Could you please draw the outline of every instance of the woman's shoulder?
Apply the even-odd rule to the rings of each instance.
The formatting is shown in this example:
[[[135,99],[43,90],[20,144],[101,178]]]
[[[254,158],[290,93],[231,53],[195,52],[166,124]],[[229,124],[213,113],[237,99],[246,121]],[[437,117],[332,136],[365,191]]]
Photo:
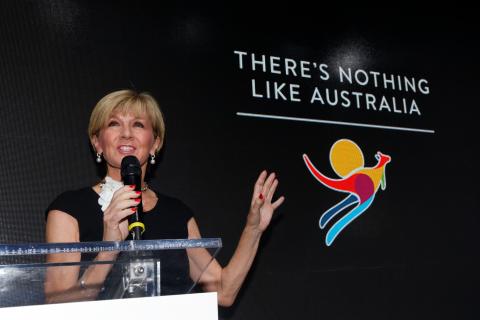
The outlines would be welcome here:
[[[70,203],[75,202],[80,202],[86,199],[91,198],[97,193],[91,188],[93,187],[86,187],[82,188],[73,190],[68,190],[61,193],[56,197],[52,203],[52,204],[57,203],[61,203],[66,202]]]
[[[48,215],[48,212],[55,210],[64,211],[62,212],[68,213],[74,216],[77,211],[82,210],[91,205],[96,203],[93,200],[99,197],[94,190],[90,187],[85,187],[78,189],[65,191],[59,194],[50,204],[46,210],[45,214]]]

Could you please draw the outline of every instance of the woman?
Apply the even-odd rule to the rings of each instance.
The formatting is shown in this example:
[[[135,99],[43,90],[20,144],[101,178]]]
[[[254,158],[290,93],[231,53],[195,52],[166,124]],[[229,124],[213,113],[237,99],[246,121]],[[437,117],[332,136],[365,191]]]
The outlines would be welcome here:
[[[47,213],[46,242],[123,241],[128,237],[128,218],[135,210],[140,201],[140,193],[144,213],[143,217],[147,227],[143,239],[180,238],[201,238],[200,232],[192,212],[180,201],[160,194],[150,189],[144,180],[148,163],[154,164],[156,155],[163,146],[165,128],[162,114],[155,99],[147,93],[137,93],[131,90],[122,90],[108,94],[97,103],[91,115],[88,132],[98,163],[106,162],[107,175],[104,181],[91,187],[63,193],[49,206]],[[224,268],[215,260],[210,264],[199,280],[205,291],[218,291],[218,303],[223,306],[232,305],[249,270],[256,254],[261,236],[270,223],[273,212],[284,202],[284,196],[272,202],[278,183],[274,173],[268,174],[264,170],[256,181],[246,223],[237,247],[229,263]],[[92,265],[81,276],[79,267],[50,268],[46,274],[45,292],[49,301],[57,301],[54,296],[66,292],[82,292],[93,297],[98,293],[98,285],[104,282],[110,270],[109,265]],[[138,158],[142,169],[142,192],[134,192],[132,187],[121,183],[120,167],[122,158],[131,154]],[[190,277],[195,280],[201,273],[201,267],[211,258],[205,250],[188,250],[184,265]],[[81,257],[79,253],[51,254],[47,261],[52,262],[80,261]],[[116,260],[117,252],[100,252],[95,259],[100,260]]]

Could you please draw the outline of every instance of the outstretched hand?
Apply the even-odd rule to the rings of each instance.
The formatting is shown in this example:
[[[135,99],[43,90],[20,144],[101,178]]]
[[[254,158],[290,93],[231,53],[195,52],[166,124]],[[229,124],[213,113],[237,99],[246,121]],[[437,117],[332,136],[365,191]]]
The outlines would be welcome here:
[[[283,196],[279,197],[276,201],[272,202],[274,194],[278,185],[278,181],[274,173],[269,174],[264,170],[259,176],[255,184],[250,208],[247,220],[247,226],[253,227],[260,232],[262,232],[267,228],[271,221],[274,211],[283,203],[285,199]]]

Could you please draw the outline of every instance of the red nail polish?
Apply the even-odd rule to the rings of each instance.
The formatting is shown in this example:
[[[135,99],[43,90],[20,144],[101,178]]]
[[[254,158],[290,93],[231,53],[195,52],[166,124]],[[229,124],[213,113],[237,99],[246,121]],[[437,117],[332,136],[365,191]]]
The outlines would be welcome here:
[[[142,200],[139,198],[135,199],[134,200],[138,203]]]
[[[131,210],[132,211],[134,212],[138,210],[137,209],[136,207],[132,207]]]
[[[133,189],[135,188],[135,185],[130,185],[129,187]]]
[[[259,199],[263,200],[263,197],[264,199],[262,192],[261,194],[260,192]]]
[[[141,191],[136,191],[136,194],[139,195],[141,194]]]

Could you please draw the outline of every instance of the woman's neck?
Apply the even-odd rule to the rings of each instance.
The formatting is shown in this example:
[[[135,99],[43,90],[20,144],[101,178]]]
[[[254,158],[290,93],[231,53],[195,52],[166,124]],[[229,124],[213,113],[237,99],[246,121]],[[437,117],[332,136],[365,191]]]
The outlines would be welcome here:
[[[107,170],[107,176],[108,176],[114,180],[118,181],[122,181],[120,169],[114,168],[110,168],[110,166]],[[146,184],[144,180],[145,173],[144,173],[146,168],[142,168],[142,176],[141,178],[142,184],[141,188],[143,188],[147,185]]]
[[[120,169],[108,168],[107,172],[107,176],[108,176],[114,180],[118,181],[122,181]],[[143,179],[142,180],[143,182]]]

